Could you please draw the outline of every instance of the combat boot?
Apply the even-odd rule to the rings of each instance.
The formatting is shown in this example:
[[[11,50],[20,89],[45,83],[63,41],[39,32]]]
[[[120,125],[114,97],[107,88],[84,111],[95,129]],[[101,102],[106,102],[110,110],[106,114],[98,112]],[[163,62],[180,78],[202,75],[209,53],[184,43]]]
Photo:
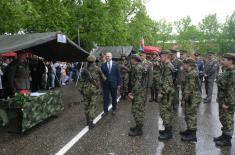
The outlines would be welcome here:
[[[155,100],[156,99],[150,98],[149,102],[154,102]]]
[[[172,132],[172,128],[165,128],[165,132],[163,132],[163,133],[159,135],[158,139],[161,140],[168,140],[173,138]]]
[[[89,128],[89,129],[93,129],[95,126],[95,125],[92,120],[91,121],[90,120],[88,124]]]
[[[132,131],[136,130],[137,126],[133,126],[135,127],[130,127],[130,131]]]
[[[189,132],[188,128],[187,130],[183,131],[180,131],[179,134],[183,136],[188,134]]]
[[[222,135],[218,137],[214,137],[213,141],[214,139],[214,143],[215,142],[220,140],[224,138],[224,134],[222,132]]]
[[[188,134],[184,135],[183,134],[181,140],[184,141],[189,141],[196,142],[197,140],[196,134],[196,130],[190,130],[189,129]]]
[[[133,131],[131,131],[127,134],[130,136],[138,136],[143,135],[143,130],[142,129],[143,125],[137,125],[135,130]]]
[[[159,134],[163,134],[167,131],[165,129],[163,130],[159,130]]]
[[[231,143],[231,139],[232,137],[228,135],[225,135],[224,133],[224,137],[217,141],[215,141],[216,146],[224,147],[225,146],[231,146],[232,144]]]

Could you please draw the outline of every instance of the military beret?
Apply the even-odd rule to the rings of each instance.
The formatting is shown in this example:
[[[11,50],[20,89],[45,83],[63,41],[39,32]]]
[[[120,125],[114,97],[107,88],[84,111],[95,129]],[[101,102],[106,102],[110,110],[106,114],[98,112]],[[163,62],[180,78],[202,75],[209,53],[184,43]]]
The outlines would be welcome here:
[[[141,62],[141,59],[139,55],[135,54],[133,54],[132,56],[131,54],[131,59],[133,59],[137,61],[137,62]]]
[[[195,60],[191,59],[193,58],[190,58],[183,60],[183,63],[186,64],[195,65]]]
[[[87,57],[87,61],[90,62],[95,62],[96,61],[96,57],[94,55],[90,55]]]
[[[177,53],[178,51],[179,50],[170,49],[171,53]]]
[[[208,54],[216,54],[214,52],[210,51],[206,54],[210,55]]]
[[[227,53],[223,55],[224,58],[235,59],[235,53]]]
[[[162,51],[161,51],[160,55],[167,54],[165,55],[170,55],[171,53],[171,51],[169,50],[164,50]]]

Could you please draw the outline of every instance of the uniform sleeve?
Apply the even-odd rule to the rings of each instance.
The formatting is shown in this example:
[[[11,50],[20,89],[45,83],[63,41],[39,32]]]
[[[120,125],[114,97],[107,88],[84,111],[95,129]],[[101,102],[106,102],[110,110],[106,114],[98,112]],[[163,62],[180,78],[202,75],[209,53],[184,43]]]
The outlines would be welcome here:
[[[143,77],[142,79],[143,74],[142,76],[142,71],[139,67],[138,69],[135,69],[135,71],[133,75],[134,81],[134,83],[132,84],[134,84],[132,88],[132,93],[135,97],[135,95],[139,95],[140,93],[141,91],[142,93],[143,87],[142,83]]]
[[[211,76],[217,73],[219,65],[218,62],[213,62],[213,65],[210,69],[209,67],[210,71],[209,69],[207,75],[210,76]]]
[[[228,84],[227,89],[228,87],[227,91],[226,96],[226,105],[231,106],[231,108],[235,108],[235,71],[232,71],[228,79],[226,80],[229,81]]]
[[[153,83],[153,64],[151,63],[149,68],[148,71],[148,87],[151,87]]]
[[[185,84],[186,82],[184,89],[184,94],[189,95],[187,94],[193,93],[191,92],[195,89],[195,85],[196,81],[195,83],[195,78],[192,74],[188,74],[186,77],[186,81]]]
[[[99,76],[100,76],[100,81],[102,82],[106,80],[106,78],[102,71],[99,67],[97,67]]]
[[[180,61],[178,61],[177,66],[177,71],[176,68],[173,68],[173,71],[176,72],[176,83],[177,85],[181,85],[182,82],[184,77],[184,71],[182,67],[183,63]]]
[[[164,80],[162,82],[163,86],[162,84],[162,93],[167,93],[172,90],[173,86],[173,80],[171,68],[169,66],[163,69],[165,69],[162,79],[163,78]]]

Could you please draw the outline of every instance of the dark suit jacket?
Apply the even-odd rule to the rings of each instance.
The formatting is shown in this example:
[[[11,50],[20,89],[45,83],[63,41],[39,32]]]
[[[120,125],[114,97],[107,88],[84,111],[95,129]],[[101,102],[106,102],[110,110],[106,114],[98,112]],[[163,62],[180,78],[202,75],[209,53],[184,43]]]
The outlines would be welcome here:
[[[109,84],[114,88],[120,85],[121,85],[121,81],[120,70],[119,66],[116,62],[112,61],[112,65],[111,72],[109,73],[107,65],[107,62],[104,63],[104,65],[103,63],[101,67],[102,71],[106,77],[108,79],[104,82],[104,86],[108,86]]]

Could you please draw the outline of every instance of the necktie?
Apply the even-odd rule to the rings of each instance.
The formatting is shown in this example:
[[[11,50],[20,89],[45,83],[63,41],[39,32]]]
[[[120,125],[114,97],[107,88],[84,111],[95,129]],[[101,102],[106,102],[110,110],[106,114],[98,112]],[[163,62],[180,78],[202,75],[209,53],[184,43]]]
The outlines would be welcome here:
[[[108,66],[109,74],[111,71],[111,66],[110,62],[108,62]]]

